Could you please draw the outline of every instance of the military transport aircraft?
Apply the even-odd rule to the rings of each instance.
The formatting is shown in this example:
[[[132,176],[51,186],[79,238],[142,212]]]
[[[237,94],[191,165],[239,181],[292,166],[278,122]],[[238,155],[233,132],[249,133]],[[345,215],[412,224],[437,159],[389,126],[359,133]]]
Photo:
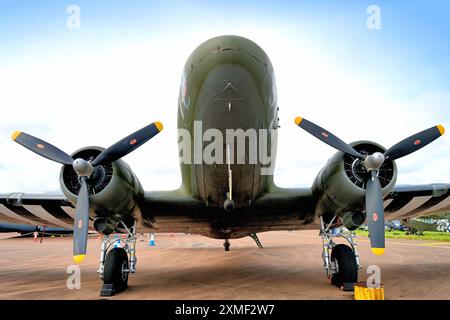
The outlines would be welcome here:
[[[450,227],[447,222],[450,217],[450,213],[445,213],[447,214],[428,215],[424,217],[419,217],[408,219],[403,220],[408,227],[408,233],[423,235],[423,231],[433,231],[450,232]]]
[[[111,294],[126,288],[129,274],[135,272],[136,257],[135,250],[136,232],[186,232],[223,240],[226,251],[230,246],[229,240],[251,235],[257,241],[256,234],[264,231],[319,229],[323,242],[323,261],[327,276],[337,286],[356,282],[360,265],[355,238],[346,236],[350,246],[335,243],[333,238],[341,236],[331,232],[334,227],[344,226],[351,231],[368,220],[372,252],[382,254],[385,248],[384,219],[401,219],[438,213],[450,209],[449,184],[436,184],[409,186],[395,186],[397,174],[395,160],[418,150],[444,134],[444,127],[437,125],[413,135],[387,149],[374,142],[362,141],[347,144],[325,129],[298,116],[294,124],[339,151],[325,165],[309,188],[286,189],[277,187],[273,181],[273,175],[265,173],[267,162],[250,163],[252,148],[246,148],[244,154],[238,155],[237,144],[220,141],[220,152],[227,159],[223,162],[197,161],[181,161],[182,184],[179,189],[171,191],[144,191],[138,179],[122,158],[142,145],[160,132],[164,126],[157,121],[128,136],[106,149],[98,147],[85,147],[69,155],[49,143],[20,131],[13,133],[12,140],[41,156],[62,164],[59,181],[63,193],[47,194],[12,193],[0,195],[0,218],[23,223],[69,227],[74,225],[74,260],[80,263],[86,253],[88,228],[92,228],[104,235],[101,251],[99,272],[104,283],[102,294]],[[181,81],[178,108],[178,128],[190,134],[188,151],[198,152],[198,144],[194,137],[211,129],[226,136],[229,129],[243,129],[251,137],[251,131],[269,130],[276,135],[257,137],[258,144],[272,151],[271,157],[274,163],[277,142],[278,118],[277,93],[272,65],[266,53],[254,42],[240,36],[220,36],[208,40],[195,49],[185,64]],[[124,248],[112,248],[108,235],[114,232],[127,233]],[[210,146],[203,140],[200,144],[200,154]],[[243,161],[234,161],[235,155]]]

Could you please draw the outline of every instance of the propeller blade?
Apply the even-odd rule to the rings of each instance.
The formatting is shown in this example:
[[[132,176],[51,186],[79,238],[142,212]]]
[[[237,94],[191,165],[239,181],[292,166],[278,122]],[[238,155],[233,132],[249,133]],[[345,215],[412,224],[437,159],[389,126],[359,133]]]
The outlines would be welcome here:
[[[363,159],[366,158],[358,152],[352,147],[331,133],[327,131],[319,126],[301,117],[296,117],[295,122],[298,126],[306,131],[315,137],[338,150],[350,155]]]
[[[366,211],[368,222],[368,226],[370,238],[371,248],[372,252],[377,255],[381,255],[384,253],[385,243],[384,214],[384,209],[383,198],[380,184],[377,173],[374,169],[371,173],[371,178],[367,181],[366,198]]]
[[[73,161],[72,157],[56,147],[40,139],[20,131],[17,131],[12,134],[11,138],[16,142],[28,149],[43,157],[56,162],[67,165],[72,165]]]
[[[386,159],[395,160],[405,156],[414,152],[422,148],[435,140],[441,136],[445,133],[445,128],[441,125],[437,125],[409,137],[396,144],[387,150],[385,154]]]
[[[121,158],[130,153],[142,145],[153,137],[161,131],[162,131],[163,127],[162,123],[159,122],[155,122],[137,131],[117,142],[103,151],[92,163],[94,167],[101,164],[110,163],[115,161]]]
[[[76,211],[74,223],[73,242],[73,260],[77,263],[81,263],[84,259],[86,253],[88,233],[89,217],[89,198],[86,177],[82,176],[81,179],[81,187],[78,195],[76,207]]]

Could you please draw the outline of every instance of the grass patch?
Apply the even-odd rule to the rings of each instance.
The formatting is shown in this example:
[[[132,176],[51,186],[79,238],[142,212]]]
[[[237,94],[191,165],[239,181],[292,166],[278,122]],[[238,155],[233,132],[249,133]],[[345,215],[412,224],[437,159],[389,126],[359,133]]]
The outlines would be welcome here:
[[[406,235],[406,232],[402,231],[385,231],[385,237],[388,238],[400,239],[425,240],[437,241],[450,242],[450,233],[439,232],[435,231],[424,231],[424,235]],[[355,230],[356,235],[366,237],[368,236],[368,231],[360,230]]]

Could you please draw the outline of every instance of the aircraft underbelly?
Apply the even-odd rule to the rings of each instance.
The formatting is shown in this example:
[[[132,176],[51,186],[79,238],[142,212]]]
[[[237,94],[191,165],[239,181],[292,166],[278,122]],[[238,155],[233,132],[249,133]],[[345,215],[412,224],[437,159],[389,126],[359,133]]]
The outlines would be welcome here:
[[[206,236],[211,238],[222,239],[228,238],[232,239],[245,237],[252,233],[258,233],[272,231],[301,230],[307,230],[318,229],[319,225],[312,223],[305,223],[299,214],[282,214],[278,213],[268,215],[264,214],[244,212],[246,213],[211,217],[211,214],[186,215],[152,215],[153,222],[151,227],[147,225],[138,225],[138,232],[173,233],[188,233]]]

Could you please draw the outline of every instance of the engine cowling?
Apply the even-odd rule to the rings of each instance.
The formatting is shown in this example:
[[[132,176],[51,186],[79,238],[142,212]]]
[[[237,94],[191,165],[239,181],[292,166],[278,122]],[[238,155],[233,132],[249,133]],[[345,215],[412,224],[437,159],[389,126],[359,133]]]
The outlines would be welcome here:
[[[87,179],[90,203],[90,214],[92,218],[96,218],[95,226],[101,224],[110,230],[97,230],[105,233],[112,232],[120,219],[127,221],[126,217],[131,217],[144,193],[143,189],[138,179],[127,163],[122,160],[118,160],[110,164],[97,166],[91,176]],[[77,197],[81,185],[79,178],[77,174],[71,165],[64,165],[61,170],[60,175],[60,184],[62,191],[69,201],[76,207]],[[81,158],[87,160],[93,160],[105,149],[98,147],[87,147],[78,150],[72,154],[73,158]]]
[[[325,167],[321,169],[314,182],[312,188],[316,204],[315,212],[317,216],[323,215],[324,219],[328,220],[337,213],[342,223],[349,229],[355,229],[365,221],[365,213],[364,211],[366,182],[369,174],[363,165],[362,160],[342,152],[337,152],[333,157],[329,159]],[[395,162],[387,159],[379,171],[379,177],[383,195],[384,197],[391,191],[395,184],[397,176],[397,168]],[[351,144],[354,149],[364,155],[376,152],[384,153],[386,149],[380,145],[369,141],[358,141]]]

